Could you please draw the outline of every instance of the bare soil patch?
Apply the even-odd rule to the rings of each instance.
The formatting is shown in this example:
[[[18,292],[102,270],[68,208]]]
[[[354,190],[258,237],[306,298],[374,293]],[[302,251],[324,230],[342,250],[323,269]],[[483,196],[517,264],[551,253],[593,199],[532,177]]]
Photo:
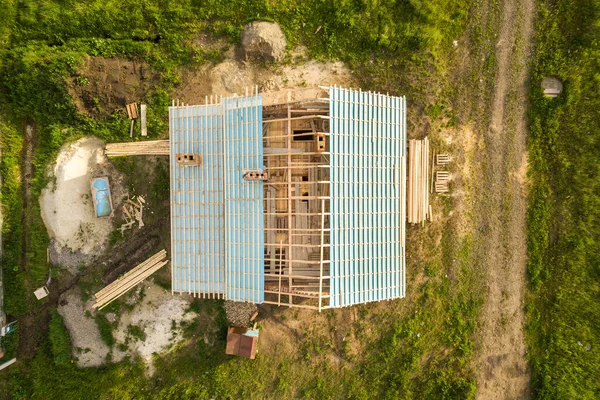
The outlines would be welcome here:
[[[61,296],[59,303],[58,311],[64,319],[65,325],[69,331],[73,348],[72,353],[76,362],[79,367],[98,367],[104,363],[109,352],[110,348],[102,341],[99,329],[92,315],[92,300],[85,303],[82,300],[81,293],[78,288],[75,288]]]
[[[240,95],[244,94],[247,88],[251,89],[258,85],[259,91],[266,91],[277,90],[294,87],[307,87],[321,85],[337,85],[353,86],[356,82],[349,70],[340,62],[330,62],[324,63],[315,61],[311,61],[274,68],[269,68],[246,63],[233,59],[228,59],[214,66],[206,66],[196,70],[186,70],[182,72],[182,85],[176,89],[174,96],[189,104],[201,103],[205,101],[206,96],[220,95],[224,96],[236,93]]]
[[[118,209],[127,193],[123,183],[123,178],[107,159],[103,152],[104,145],[100,140],[93,138],[84,138],[63,147],[52,170],[55,181],[42,191],[40,198],[41,214],[52,242],[51,259],[52,263],[71,267],[73,272],[80,263],[88,261],[93,257],[103,253],[107,248],[109,236],[113,229],[113,217],[99,218],[95,215],[90,186],[92,178],[100,176],[109,176],[113,207]]]
[[[118,327],[114,333],[117,344],[125,344],[131,353],[139,355],[151,367],[152,355],[165,352],[183,341],[181,323],[189,322],[196,317],[195,313],[187,311],[192,300],[191,296],[182,295],[174,296],[168,291],[149,281],[139,285],[143,287],[143,297],[140,301],[136,301],[134,309],[122,313],[119,320]],[[129,326],[139,327],[143,332],[145,338],[141,340],[132,336]]]
[[[483,127],[483,150],[477,158],[481,174],[480,184],[475,183],[474,188],[477,192],[476,207],[481,211],[474,219],[480,231],[478,250],[484,273],[487,290],[477,332],[479,350],[475,360],[475,369],[478,383],[477,397],[481,399],[510,399],[530,397],[529,373],[524,338],[524,303],[526,272],[526,209],[527,205],[523,171],[526,167],[526,143],[527,131],[526,110],[528,63],[530,56],[535,5],[532,0],[510,0],[503,3],[502,18],[495,53],[497,64],[496,79],[490,101],[487,127]]]
[[[77,110],[83,114],[96,117],[110,115],[116,110],[124,107],[127,103],[136,102],[147,92],[158,78],[144,62],[126,60],[115,58],[93,57],[88,56],[78,74],[69,80],[67,87],[74,100]]]

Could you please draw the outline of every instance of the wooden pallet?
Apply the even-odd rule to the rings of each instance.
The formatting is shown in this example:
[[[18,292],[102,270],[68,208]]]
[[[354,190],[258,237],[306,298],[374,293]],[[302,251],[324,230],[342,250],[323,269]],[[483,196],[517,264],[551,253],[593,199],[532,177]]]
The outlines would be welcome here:
[[[445,165],[449,164],[450,160],[451,160],[449,155],[447,154],[437,154],[436,157],[436,164],[439,165]]]

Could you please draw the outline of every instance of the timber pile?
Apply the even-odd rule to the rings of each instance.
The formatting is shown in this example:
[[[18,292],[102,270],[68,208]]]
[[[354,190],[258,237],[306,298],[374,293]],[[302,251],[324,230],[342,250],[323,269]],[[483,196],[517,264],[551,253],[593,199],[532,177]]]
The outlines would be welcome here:
[[[168,263],[166,250],[162,250],[157,253],[128,272],[95,294],[96,303],[92,307],[102,309],[147,278],[162,267]]]
[[[118,156],[141,155],[170,155],[170,145],[169,140],[155,140],[153,141],[144,141],[120,143],[112,143],[106,144],[105,154],[108,156]]]
[[[407,218],[409,223],[421,223],[425,221],[429,212],[429,141],[427,137],[423,140],[409,140],[408,179],[407,202]]]
[[[122,208],[123,213],[125,217],[125,223],[123,223],[119,229],[123,236],[125,230],[131,229],[134,224],[138,222],[140,229],[145,225],[142,218],[143,214],[143,209],[146,202],[143,196],[137,196],[137,200],[135,196],[131,199],[127,199],[124,204]]]

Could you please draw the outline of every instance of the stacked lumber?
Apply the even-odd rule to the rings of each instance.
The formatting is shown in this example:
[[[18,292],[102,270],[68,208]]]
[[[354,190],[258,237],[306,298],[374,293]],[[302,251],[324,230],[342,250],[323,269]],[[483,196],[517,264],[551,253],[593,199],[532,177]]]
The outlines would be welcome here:
[[[169,140],[155,140],[153,141],[144,141],[120,143],[110,143],[106,145],[105,154],[108,156],[117,156],[140,155],[170,155],[170,145]]]
[[[92,307],[102,309],[147,278],[162,267],[168,263],[166,250],[162,250],[157,253],[128,272],[95,294],[96,303]]]
[[[407,218],[409,223],[420,223],[425,221],[429,212],[429,141],[427,137],[423,140],[409,140],[408,179],[407,202]]]

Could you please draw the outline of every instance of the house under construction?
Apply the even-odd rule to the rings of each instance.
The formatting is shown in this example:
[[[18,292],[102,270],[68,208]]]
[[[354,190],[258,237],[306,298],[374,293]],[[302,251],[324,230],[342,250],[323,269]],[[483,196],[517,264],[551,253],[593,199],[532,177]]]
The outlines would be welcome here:
[[[239,96],[212,98],[202,105],[175,104],[169,108],[170,138],[172,288],[174,292],[190,293],[200,297],[321,309],[341,307],[362,303],[405,297],[406,147],[406,98],[333,87],[321,87]]]

